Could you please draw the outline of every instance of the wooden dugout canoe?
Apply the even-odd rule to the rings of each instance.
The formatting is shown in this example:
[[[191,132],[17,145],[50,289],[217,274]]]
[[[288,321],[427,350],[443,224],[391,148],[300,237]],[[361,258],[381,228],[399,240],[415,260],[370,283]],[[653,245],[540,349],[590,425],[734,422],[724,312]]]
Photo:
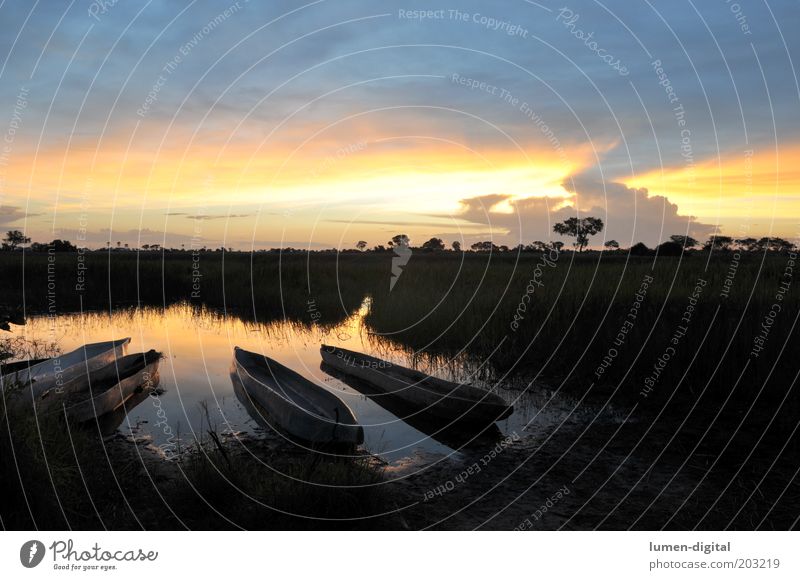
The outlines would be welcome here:
[[[68,417],[77,422],[83,422],[100,417],[113,411],[125,403],[134,394],[155,389],[159,381],[158,365],[162,355],[154,350],[143,353],[139,353],[126,356],[90,374],[88,389],[81,391],[73,391],[63,394],[53,390],[48,392],[38,405],[42,411],[52,411],[61,407]]]
[[[323,345],[320,350],[323,361],[338,371],[365,381],[384,394],[393,396],[416,409],[450,421],[488,423],[504,419],[512,414],[513,408],[497,395],[472,386],[455,383],[427,375],[421,372],[354,351],[331,346]]]
[[[232,381],[239,381],[247,395],[257,405],[256,409],[266,414],[262,419],[272,427],[280,430],[294,438],[314,444],[348,444],[355,445],[363,443],[363,430],[350,409],[339,397],[270,358],[236,347],[231,372]]]
[[[481,448],[489,446],[502,438],[503,434],[495,423],[491,422],[483,425],[473,423],[456,421],[432,415],[393,396],[380,391],[368,382],[337,370],[324,362],[319,367],[324,372],[340,381],[361,394],[419,432],[454,450],[466,448]]]
[[[60,387],[70,381],[77,380],[85,380],[88,387],[88,380],[91,372],[106,366],[122,356],[125,348],[131,340],[127,337],[122,339],[88,344],[68,353],[42,361],[29,367],[25,366],[10,374],[3,374],[0,387],[6,384],[26,385],[19,394],[21,400],[26,401],[37,399],[48,390],[54,387]]]

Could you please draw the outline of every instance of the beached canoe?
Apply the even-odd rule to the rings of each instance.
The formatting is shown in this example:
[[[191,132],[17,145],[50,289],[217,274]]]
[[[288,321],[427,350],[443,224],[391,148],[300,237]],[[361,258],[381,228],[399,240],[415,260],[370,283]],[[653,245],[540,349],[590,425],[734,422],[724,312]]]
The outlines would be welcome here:
[[[68,417],[77,422],[85,422],[102,416],[113,411],[125,403],[134,394],[155,389],[159,381],[158,365],[162,355],[154,350],[143,353],[139,353],[126,356],[90,374],[89,388],[83,391],[72,391],[65,394],[60,393],[55,389],[49,392],[38,404],[40,410],[46,412],[62,408]]]
[[[363,429],[357,422],[351,410],[339,397],[268,357],[236,347],[231,372],[233,383],[239,382],[259,413],[266,413],[262,418],[270,427],[275,428],[296,439],[315,444],[363,444]]]
[[[87,386],[90,373],[111,363],[122,356],[131,338],[124,338],[118,340],[87,344],[69,353],[45,360],[29,367],[26,366],[10,374],[4,375],[0,381],[0,386],[7,384],[28,385],[19,393],[22,400],[35,400],[52,387],[59,387],[69,381],[76,379],[86,381]]]
[[[513,408],[496,394],[468,385],[464,385],[447,381],[361,353],[331,346],[323,345],[320,350],[323,361],[336,370],[368,382],[379,391],[393,396],[416,409],[452,421],[489,423],[504,419],[512,414]]]
[[[324,362],[319,365],[321,370],[364,396],[422,434],[454,450],[469,448],[486,448],[503,438],[503,434],[493,421],[482,425],[474,422],[462,422],[435,416],[407,403],[392,395],[382,392],[368,382],[337,370]]]

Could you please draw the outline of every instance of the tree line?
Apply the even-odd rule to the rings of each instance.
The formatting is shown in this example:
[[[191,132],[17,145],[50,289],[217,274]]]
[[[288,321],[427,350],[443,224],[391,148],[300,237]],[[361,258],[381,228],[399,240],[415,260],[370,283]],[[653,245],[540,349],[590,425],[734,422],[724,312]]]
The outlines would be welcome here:
[[[669,236],[669,240],[652,249],[641,242],[635,244],[626,250],[615,240],[606,240],[603,245],[605,252],[628,252],[634,255],[648,255],[657,252],[662,255],[679,255],[686,251],[738,251],[754,253],[768,251],[793,251],[797,249],[796,245],[779,237],[737,238],[715,234],[709,237],[705,242],[701,242],[691,236],[677,234]],[[601,232],[605,226],[602,219],[594,217],[579,218],[572,217],[553,226],[554,233],[575,239],[572,245],[578,252],[582,252],[588,247],[590,238]],[[474,252],[533,252],[562,251],[565,245],[562,241],[536,241],[511,247],[504,245],[496,245],[490,239],[471,244],[468,249]],[[374,246],[371,250],[367,250],[368,243],[362,240],[356,243],[356,248],[361,251],[389,251],[398,246],[411,247],[409,236],[405,234],[398,234],[387,242],[388,247],[381,245]],[[447,251],[446,243],[440,238],[434,237],[422,243],[417,249],[428,252]],[[460,241],[453,241],[450,246],[451,250],[457,252],[465,251]]]
[[[652,249],[640,242],[624,250],[616,240],[606,240],[603,245],[605,252],[622,252],[634,255],[648,255],[656,252],[662,255],[679,255],[687,251],[706,251],[777,252],[798,250],[796,245],[780,237],[736,238],[715,234],[703,242],[687,235],[676,234],[669,236],[669,240]],[[400,247],[409,248],[424,252],[440,252],[447,251],[460,252],[469,251],[482,253],[495,252],[535,252],[562,251],[565,245],[562,241],[534,241],[528,244],[519,244],[515,246],[497,245],[491,240],[477,241],[465,249],[460,241],[454,241],[448,246],[442,238],[434,237],[413,248],[410,237],[405,234],[396,234],[384,245],[377,245],[370,248],[368,242],[361,240],[355,244],[356,250],[362,252],[391,252]],[[572,217],[553,226],[554,233],[576,239],[571,245],[579,252],[583,252],[589,245],[590,238],[603,231],[604,225],[602,219],[594,217],[579,218]],[[31,239],[18,230],[7,231],[0,247],[1,251],[15,251],[30,245],[28,249],[34,252],[76,252],[79,248],[67,240],[56,239],[48,243],[31,243]],[[144,244],[139,248],[130,249],[129,244],[117,241],[115,245],[107,241],[105,251],[187,251],[183,243],[180,248],[165,248],[158,244]],[[233,248],[222,247],[210,249],[204,246],[200,248],[192,247],[191,251],[213,251],[232,252]],[[263,252],[290,252],[309,251],[291,248],[274,248]],[[322,252],[338,250],[333,249]]]

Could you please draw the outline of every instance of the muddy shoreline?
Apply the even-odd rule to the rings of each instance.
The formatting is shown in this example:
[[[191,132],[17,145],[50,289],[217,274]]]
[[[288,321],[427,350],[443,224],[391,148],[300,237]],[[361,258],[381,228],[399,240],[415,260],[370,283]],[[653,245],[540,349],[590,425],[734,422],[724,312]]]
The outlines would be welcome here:
[[[568,420],[554,428],[530,428],[464,448],[451,457],[419,455],[391,465],[373,455],[370,461],[382,471],[380,517],[367,517],[351,525],[357,529],[508,530],[587,530],[788,529],[794,524],[800,489],[794,477],[797,462],[788,454],[755,454],[748,463],[729,463],[720,451],[729,441],[717,434],[698,445],[699,425],[676,432],[674,424],[652,423],[652,417],[631,415],[621,418],[617,413],[588,422],[582,419]],[[138,440],[118,433],[107,440],[115,452],[139,462],[156,481],[177,481],[182,477],[180,462],[164,461],[144,437]],[[256,453],[263,461],[285,463],[288,457],[303,455],[295,448],[269,433],[231,434],[224,439],[233,454]],[[724,452],[740,457],[755,440],[746,434],[731,445]]]

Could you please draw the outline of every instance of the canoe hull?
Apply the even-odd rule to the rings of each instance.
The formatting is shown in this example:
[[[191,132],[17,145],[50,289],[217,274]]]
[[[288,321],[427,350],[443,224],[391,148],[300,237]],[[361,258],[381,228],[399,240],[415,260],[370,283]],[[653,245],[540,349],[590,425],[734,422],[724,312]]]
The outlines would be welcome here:
[[[76,422],[86,422],[100,417],[117,409],[136,393],[154,389],[158,385],[160,378],[157,362],[149,365],[138,375],[124,379],[111,388],[99,395],[77,405],[66,408],[67,417]]]
[[[412,369],[407,368],[353,351],[323,345],[320,350],[323,362],[338,371],[367,382],[378,391],[394,397],[415,409],[439,418],[466,423],[490,423],[504,419],[511,415],[513,408],[505,403],[498,395],[467,385],[461,385],[433,377]]]
[[[22,385],[26,385],[19,394],[22,401],[36,400],[47,391],[54,387],[58,388],[71,381],[85,381],[88,388],[89,375],[93,372],[106,366],[122,356],[131,338],[125,338],[119,340],[88,344],[67,354],[58,356],[17,372],[3,377],[3,382],[10,381]]]
[[[339,371],[322,361],[320,368],[325,373],[339,380],[392,414],[418,431],[452,449],[477,448],[485,448],[502,439],[503,434],[495,423],[478,424],[469,421],[463,422],[455,421],[451,418],[442,418],[426,412],[392,395],[377,390],[371,383]]]
[[[114,411],[135,394],[156,389],[160,379],[158,368],[161,354],[150,350],[148,353],[141,353],[127,356],[91,374],[88,388],[84,391],[74,391],[66,392],[53,390],[36,405],[45,413],[61,407],[68,418],[76,422],[84,422],[98,418]]]
[[[346,404],[333,394],[273,360],[237,347],[231,371],[231,377],[235,387],[238,382],[251,403],[256,403],[248,411],[252,414],[254,409],[259,415],[258,422],[280,431],[295,439],[314,444],[338,444],[357,445],[363,443],[363,430]]]

